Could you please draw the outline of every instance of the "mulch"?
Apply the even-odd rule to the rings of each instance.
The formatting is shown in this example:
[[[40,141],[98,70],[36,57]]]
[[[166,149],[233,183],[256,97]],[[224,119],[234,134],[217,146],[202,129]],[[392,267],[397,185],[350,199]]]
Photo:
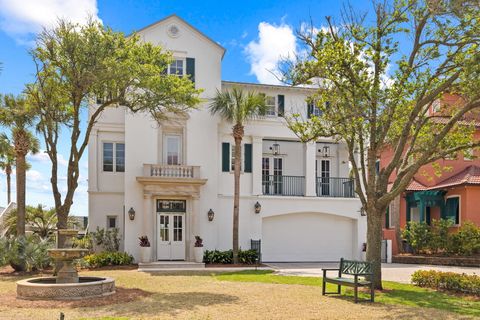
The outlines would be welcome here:
[[[66,307],[71,308],[90,307],[94,308],[95,307],[117,304],[122,304],[137,300],[144,297],[150,296],[152,293],[136,288],[128,288],[116,287],[116,292],[111,295],[99,298],[98,297],[80,300],[61,301],[59,300],[27,300],[17,299],[15,295],[13,294],[0,295],[0,305],[7,305],[12,308],[61,308]]]

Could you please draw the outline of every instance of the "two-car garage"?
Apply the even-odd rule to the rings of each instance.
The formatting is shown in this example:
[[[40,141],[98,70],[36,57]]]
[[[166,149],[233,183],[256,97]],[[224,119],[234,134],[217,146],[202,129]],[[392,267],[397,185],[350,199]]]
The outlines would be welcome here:
[[[262,260],[265,262],[314,262],[339,261],[341,257],[348,258],[354,258],[354,241],[357,237],[357,230],[356,221],[352,219],[340,216],[321,213],[308,213],[296,213],[277,215],[262,218]]]

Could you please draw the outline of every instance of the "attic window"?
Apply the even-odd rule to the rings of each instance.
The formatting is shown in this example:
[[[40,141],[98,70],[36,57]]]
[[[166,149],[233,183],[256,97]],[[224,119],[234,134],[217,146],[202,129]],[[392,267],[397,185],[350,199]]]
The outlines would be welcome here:
[[[169,36],[175,38],[179,36],[180,34],[180,30],[177,25],[173,24],[169,26],[168,25],[167,31]]]

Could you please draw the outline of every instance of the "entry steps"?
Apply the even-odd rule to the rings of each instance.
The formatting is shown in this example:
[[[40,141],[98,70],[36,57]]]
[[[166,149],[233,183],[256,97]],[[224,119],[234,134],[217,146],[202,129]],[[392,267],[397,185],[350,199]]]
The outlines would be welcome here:
[[[201,270],[205,269],[205,263],[201,263],[186,261],[154,261],[156,262],[142,263],[138,263],[138,271],[143,272],[156,272],[177,271],[188,271]]]

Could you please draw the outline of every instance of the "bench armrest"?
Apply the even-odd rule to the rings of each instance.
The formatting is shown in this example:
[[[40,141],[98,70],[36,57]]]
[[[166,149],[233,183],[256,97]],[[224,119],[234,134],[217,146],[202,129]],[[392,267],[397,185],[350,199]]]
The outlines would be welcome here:
[[[323,278],[327,277],[326,276],[327,271],[340,271],[340,269],[338,268],[322,268],[323,274]]]
[[[322,270],[327,271],[337,271],[341,269],[337,268],[322,268]]]

